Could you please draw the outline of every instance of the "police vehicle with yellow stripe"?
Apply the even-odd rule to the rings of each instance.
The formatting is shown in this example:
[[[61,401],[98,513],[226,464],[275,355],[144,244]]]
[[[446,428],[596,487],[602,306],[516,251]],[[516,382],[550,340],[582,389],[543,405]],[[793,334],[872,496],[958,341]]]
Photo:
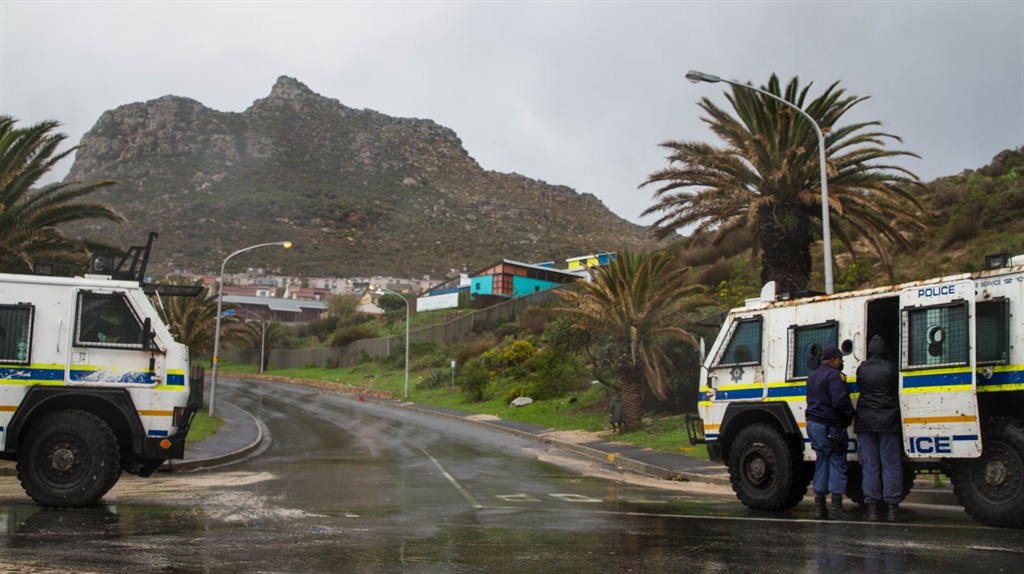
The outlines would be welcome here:
[[[866,290],[796,298],[776,295],[773,283],[766,284],[759,297],[730,312],[702,365],[698,418],[690,419],[691,443],[706,442],[710,459],[728,464],[732,485],[740,501],[754,509],[781,510],[793,507],[806,495],[815,457],[805,429],[806,379],[818,365],[822,348],[835,344],[847,354],[844,369],[854,403],[859,395],[855,373],[874,334],[883,336],[900,370],[900,400],[903,429],[905,491],[909,492],[916,472],[942,472],[949,476],[959,501],[973,518],[989,526],[1024,527],[1024,256],[989,255],[984,271]],[[856,502],[862,502],[857,438],[850,426],[848,496]]]
[[[189,426],[202,401],[202,369],[190,370],[188,348],[175,342],[147,295],[197,295],[202,288],[151,285],[142,281],[155,234],[151,234],[145,247],[132,247],[117,265],[112,255],[93,255],[91,274],[75,278],[32,275],[0,274],[0,458],[17,461],[17,475],[26,492],[41,505],[77,507],[95,503],[114,486],[123,471],[147,477],[168,459],[182,459]]]

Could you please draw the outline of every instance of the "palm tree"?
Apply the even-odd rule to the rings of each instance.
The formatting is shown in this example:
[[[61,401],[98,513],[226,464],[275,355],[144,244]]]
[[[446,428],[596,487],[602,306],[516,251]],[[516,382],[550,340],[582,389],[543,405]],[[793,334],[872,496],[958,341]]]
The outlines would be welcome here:
[[[50,184],[34,191],[32,187],[57,163],[76,150],[78,146],[59,153],[56,148],[67,138],[64,134],[51,133],[59,124],[54,121],[44,121],[26,128],[15,128],[16,120],[9,116],[0,116],[0,269],[11,271],[31,270],[38,260],[81,266],[86,262],[90,250],[97,247],[110,248],[99,243],[69,238],[58,226],[87,219],[103,219],[121,223],[125,219],[106,204],[78,200],[82,197],[118,182],[106,180],[85,185],[75,182]]]
[[[749,228],[759,253],[762,281],[776,281],[780,290],[806,290],[811,275],[811,246],[820,236],[821,207],[820,166],[817,135],[807,120],[777,100],[735,85],[727,97],[736,113],[735,117],[703,97],[699,105],[708,115],[702,119],[726,143],[722,149],[700,142],[667,141],[660,145],[670,150],[669,166],[650,175],[641,186],[660,184],[654,195],[658,202],[643,213],[662,215],[651,227],[658,239],[693,226],[693,236],[717,241],[740,228]],[[855,241],[862,237],[870,244],[892,276],[892,244],[913,250],[899,230],[901,224],[918,225],[919,204],[906,188],[919,182],[917,176],[901,167],[878,162],[901,156],[920,157],[910,152],[884,149],[885,140],[901,138],[875,130],[881,123],[874,121],[836,126],[842,115],[867,98],[846,95],[836,81],[820,96],[805,105],[810,84],[802,89],[793,77],[782,94],[778,78],[773,74],[764,90],[784,98],[812,116],[825,134],[831,231],[853,255]]]
[[[696,345],[695,337],[684,328],[694,311],[712,303],[690,296],[702,289],[697,285],[687,286],[684,281],[687,269],[671,267],[675,258],[669,252],[635,253],[626,251],[621,253],[606,266],[588,269],[592,280],[578,284],[576,289],[562,291],[562,297],[573,305],[560,309],[571,316],[574,328],[610,335],[620,352],[617,367],[620,382],[625,418],[624,431],[640,428],[644,389],[649,387],[660,399],[665,399],[670,382],[668,370],[671,365],[664,343],[671,338]]]
[[[189,347],[191,357],[208,357],[212,355],[217,318],[217,294],[208,289],[197,297],[162,297],[158,304],[170,331],[176,341]],[[244,340],[244,329],[236,316],[230,315],[222,318],[222,340],[224,344]],[[200,285],[202,280],[173,279],[167,283],[178,285]]]

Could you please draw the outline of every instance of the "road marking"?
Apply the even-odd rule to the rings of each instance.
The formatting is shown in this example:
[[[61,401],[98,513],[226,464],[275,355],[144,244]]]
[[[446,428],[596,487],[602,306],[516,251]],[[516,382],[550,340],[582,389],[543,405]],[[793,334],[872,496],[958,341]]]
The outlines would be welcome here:
[[[549,494],[549,496],[567,502],[590,503],[597,503],[602,502],[602,500],[577,494],[558,493],[554,494]]]
[[[440,463],[424,449],[419,448],[435,465],[446,478],[466,499],[474,508],[485,508],[449,473],[448,473]]]
[[[538,503],[542,502],[541,500],[530,496],[524,493],[516,493],[518,494],[496,495],[496,499],[497,498],[501,499],[507,502],[533,502]]]

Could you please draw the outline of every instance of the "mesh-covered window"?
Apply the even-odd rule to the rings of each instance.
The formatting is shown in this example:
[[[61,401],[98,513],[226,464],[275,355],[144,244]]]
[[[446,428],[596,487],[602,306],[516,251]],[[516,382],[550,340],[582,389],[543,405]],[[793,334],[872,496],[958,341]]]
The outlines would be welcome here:
[[[75,344],[79,346],[140,349],[143,347],[143,326],[123,294],[117,293],[100,293],[81,291],[78,298]]]
[[[1009,364],[1009,302],[1005,299],[997,299],[976,303],[976,335],[977,341],[976,354],[977,364],[982,365]]]
[[[718,366],[756,365],[761,363],[762,320],[760,316],[755,318],[740,320],[733,323],[729,341],[718,362]]]
[[[838,322],[830,321],[825,323],[806,326],[793,326],[789,328],[789,379],[804,379],[821,364],[820,356],[826,346],[838,344]]]
[[[955,303],[955,304],[930,308],[908,309],[904,311],[907,325],[907,336],[904,341],[904,367],[909,369],[964,366],[969,364],[967,303]]]
[[[0,362],[11,364],[30,364],[34,307],[27,304],[17,305],[0,305]]]

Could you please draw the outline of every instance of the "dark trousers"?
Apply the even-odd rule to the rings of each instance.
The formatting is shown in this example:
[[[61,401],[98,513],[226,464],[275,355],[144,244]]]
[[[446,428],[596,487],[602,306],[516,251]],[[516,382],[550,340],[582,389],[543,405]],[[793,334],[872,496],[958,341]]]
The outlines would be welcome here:
[[[903,474],[901,458],[902,452],[902,438],[900,433],[888,432],[862,432],[857,435],[860,445],[858,456],[862,469],[862,486],[865,503],[870,504],[881,502],[888,504],[900,504],[903,499]]]
[[[816,495],[825,495],[829,493],[843,495],[846,491],[846,476],[848,464],[846,453],[838,453],[834,451],[832,443],[828,438],[826,426],[817,422],[807,421],[806,425],[807,433],[816,456],[813,484],[813,490]],[[841,432],[845,438],[847,432],[845,428]]]

